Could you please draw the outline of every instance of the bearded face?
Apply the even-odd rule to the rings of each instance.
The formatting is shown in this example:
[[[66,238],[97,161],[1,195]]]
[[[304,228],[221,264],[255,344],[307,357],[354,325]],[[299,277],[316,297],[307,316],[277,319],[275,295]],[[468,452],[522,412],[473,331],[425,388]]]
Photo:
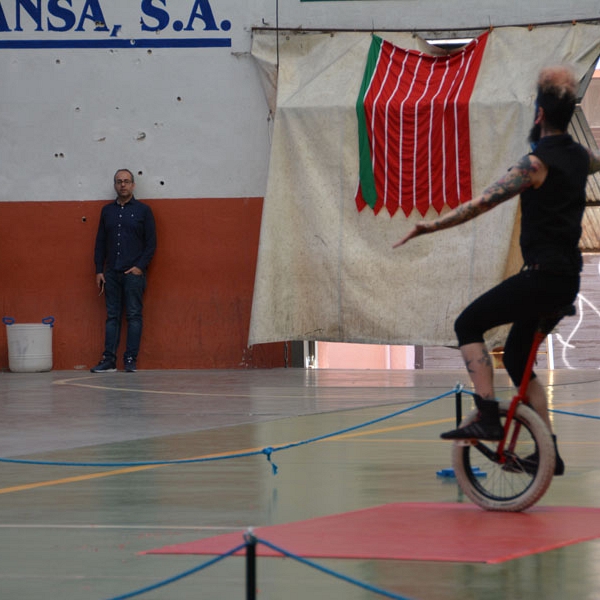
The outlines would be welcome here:
[[[528,139],[531,145],[534,146],[538,143],[541,137],[541,124],[533,122],[534,123],[530,130]]]

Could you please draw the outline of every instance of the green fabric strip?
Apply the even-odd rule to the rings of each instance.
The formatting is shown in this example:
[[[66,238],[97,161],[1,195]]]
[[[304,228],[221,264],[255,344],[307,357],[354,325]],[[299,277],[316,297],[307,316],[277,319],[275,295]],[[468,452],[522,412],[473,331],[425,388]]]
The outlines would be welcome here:
[[[377,200],[370,145],[366,124],[366,118],[364,106],[364,98],[369,88],[374,73],[377,67],[381,51],[382,39],[373,34],[362,83],[356,105],[356,109],[358,120],[359,165],[359,179],[364,201],[372,208],[374,208]]]

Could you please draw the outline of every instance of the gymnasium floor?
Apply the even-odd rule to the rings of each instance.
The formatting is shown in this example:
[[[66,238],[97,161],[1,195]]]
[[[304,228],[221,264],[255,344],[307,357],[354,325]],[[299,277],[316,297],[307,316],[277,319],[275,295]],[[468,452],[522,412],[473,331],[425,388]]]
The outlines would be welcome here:
[[[450,444],[439,440],[439,433],[454,426],[455,410],[453,395],[350,433],[274,453],[271,458],[279,470],[275,476],[265,455],[171,465],[138,465],[134,463],[242,453],[307,440],[389,415],[452,390],[457,383],[469,384],[461,371],[361,371],[280,369],[245,371],[147,371],[94,375],[84,372],[0,373],[0,456],[53,462],[126,463],[131,466],[65,466],[0,463],[0,599],[5,600],[102,600],[120,597],[179,574],[209,560],[209,556],[140,554],[149,550],[231,532],[343,513],[390,503],[466,503],[453,480],[437,477],[436,471],[450,466]],[[600,543],[598,539],[496,564],[415,561],[314,559],[328,569],[412,600],[600,599]],[[554,421],[568,473],[554,480],[540,506],[600,507],[600,421],[555,413]],[[287,558],[258,558],[257,599],[370,600],[381,596]],[[138,596],[147,600],[220,599],[246,598],[244,557],[231,557],[170,585]],[[540,372],[555,409],[600,416],[600,370]],[[504,371],[497,373],[498,397],[512,396]]]

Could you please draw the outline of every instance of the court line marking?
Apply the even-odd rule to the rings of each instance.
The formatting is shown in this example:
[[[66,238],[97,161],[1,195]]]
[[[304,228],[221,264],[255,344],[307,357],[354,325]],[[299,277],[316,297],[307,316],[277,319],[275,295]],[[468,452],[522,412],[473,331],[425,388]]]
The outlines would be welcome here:
[[[564,401],[560,402],[555,405],[551,402],[549,402],[549,409],[551,410],[554,408],[564,410],[569,407],[574,406],[588,405],[589,404],[600,403],[600,398],[595,398],[597,399],[592,399],[572,401]]]
[[[141,389],[121,387],[112,387],[104,385],[95,385],[76,382],[72,383],[76,380],[64,379],[55,381],[54,380],[53,385],[60,385],[114,392],[123,392],[145,394],[170,395],[197,397],[225,397],[248,398],[256,397],[258,394],[236,393],[218,393],[212,392],[208,393],[198,392],[187,392],[171,390],[169,391],[149,389]],[[291,398],[295,399],[302,396],[287,396],[278,394],[272,398]]]
[[[0,494],[10,493],[32,489],[78,482],[125,474],[166,467],[176,466],[176,464],[171,463],[167,464],[145,465],[127,467],[96,473],[89,473],[82,475],[58,479],[19,485],[6,488],[0,488]],[[176,460],[189,460],[210,459],[228,456],[235,452],[223,452],[210,454],[183,459],[173,459]],[[264,448],[255,448],[237,452],[243,453],[260,452]]]
[[[191,397],[220,398],[224,397],[233,398],[256,398],[259,394],[240,393],[196,392],[189,392],[170,390],[143,389],[122,387],[112,387],[105,385],[96,385],[80,382],[98,378],[95,374],[74,378],[66,378],[53,381],[51,385],[68,386],[106,391],[130,393]],[[361,386],[361,388],[349,387],[342,388],[338,386],[332,387],[325,386],[320,388],[310,388],[324,390],[345,390],[332,393],[321,393],[321,398],[329,400],[343,399],[349,402],[361,399],[360,393],[361,389],[379,389],[385,392],[382,397],[377,399],[378,404],[371,406],[361,406],[355,408],[373,408],[383,405],[405,404],[409,401],[420,402],[413,397],[407,398],[402,394],[398,394],[398,390],[409,391],[422,388],[423,386],[400,387],[376,386]],[[288,395],[275,392],[270,394],[263,390],[259,395],[265,399],[300,399],[305,398],[304,387],[301,387],[298,394]],[[579,385],[594,382],[579,382],[560,384],[548,384],[547,388],[551,388],[568,385]],[[430,390],[447,389],[439,385],[426,389]],[[599,398],[588,402],[599,402]],[[502,387],[497,389],[512,389]],[[569,404],[573,406],[578,404]]]
[[[162,390],[119,387],[112,387],[104,385],[95,385],[87,383],[80,383],[81,380],[93,379],[93,376],[74,379],[64,379],[53,381],[52,385],[68,386],[112,392],[120,392],[144,394],[165,395],[192,397],[263,398],[276,399],[299,399],[306,398],[305,388],[300,388],[297,395],[286,395],[275,391],[270,394],[263,391],[259,393],[213,392],[188,392],[172,390]],[[408,392],[423,386],[404,387],[361,386],[361,388],[347,387],[325,387],[317,388],[321,390],[320,397],[327,400],[342,399],[349,401],[365,400],[360,393],[362,389],[383,389],[387,393],[376,401],[380,402],[384,401],[388,404],[404,404],[408,402],[419,402],[412,396],[401,397],[396,390],[404,390]],[[431,391],[448,389],[442,385],[426,388]],[[323,393],[323,390],[331,390],[335,393]],[[315,399],[311,396],[310,400]]]
[[[188,392],[172,390],[162,390],[119,387],[112,387],[104,385],[96,385],[77,382],[73,379],[55,380],[52,385],[68,386],[112,392],[123,392],[130,393],[195,397],[257,398],[270,399],[301,399],[306,398],[306,388],[300,388],[297,394],[287,395],[274,391],[270,394],[264,391],[249,393],[225,392],[221,393],[215,392]],[[337,386],[320,388],[321,392],[316,396],[327,400],[342,399],[349,401],[355,401],[364,400],[364,395],[359,394],[362,389],[384,389],[386,393],[376,401],[380,402],[384,401],[388,404],[404,404],[408,401],[413,402],[421,401],[409,395],[403,396],[398,394],[397,390],[405,390],[409,392],[418,388],[417,386],[392,388],[379,386],[364,386],[359,389],[350,387],[342,388]],[[448,389],[442,385],[426,388],[431,391]],[[323,390],[332,390],[333,393],[323,392]],[[370,408],[362,405],[361,408]],[[310,400],[315,400],[311,395]],[[81,379],[90,379],[86,377]]]
[[[455,417],[447,418],[421,422],[413,424],[407,424],[398,426],[383,428],[361,432],[351,432],[346,434],[342,434],[323,440],[319,440],[324,442],[328,441],[341,440],[352,438],[362,437],[370,435],[376,435],[382,433],[387,433],[397,431],[412,429],[456,421]]]
[[[118,475],[140,471],[147,470],[154,467],[154,465],[146,466],[133,467],[98,473],[92,473],[59,479],[20,485],[4,488],[0,488],[0,494],[5,494],[29,490],[39,488],[66,484],[84,481]]]

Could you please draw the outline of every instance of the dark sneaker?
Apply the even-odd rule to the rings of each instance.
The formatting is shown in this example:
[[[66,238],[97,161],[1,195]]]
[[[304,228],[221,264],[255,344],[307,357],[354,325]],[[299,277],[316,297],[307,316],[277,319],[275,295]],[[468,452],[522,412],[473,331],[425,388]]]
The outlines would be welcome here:
[[[127,372],[135,372],[137,371],[136,364],[136,360],[130,357],[126,357],[124,361],[124,365],[126,373]]]
[[[116,372],[116,365],[114,361],[108,358],[103,358],[97,365],[89,370],[93,373]]]
[[[565,470],[565,466],[564,462],[561,457],[557,454],[555,460],[555,466],[554,475],[556,476],[560,476],[564,475]]]
[[[514,455],[508,457],[506,462],[502,466],[502,470],[513,473],[526,473],[530,475],[535,475],[538,468],[538,455],[536,453],[523,458],[520,458]]]
[[[535,475],[537,472],[539,464],[539,456],[536,450],[536,452],[524,458],[513,457],[503,465],[503,470],[510,472],[524,472],[530,475]],[[554,476],[559,476],[564,475],[565,467],[563,460],[557,452],[555,460]]]
[[[478,439],[492,441],[499,441],[503,439],[504,435],[504,430],[501,424],[494,424],[484,423],[480,419],[463,427],[452,430],[441,434],[440,438],[447,440]]]

